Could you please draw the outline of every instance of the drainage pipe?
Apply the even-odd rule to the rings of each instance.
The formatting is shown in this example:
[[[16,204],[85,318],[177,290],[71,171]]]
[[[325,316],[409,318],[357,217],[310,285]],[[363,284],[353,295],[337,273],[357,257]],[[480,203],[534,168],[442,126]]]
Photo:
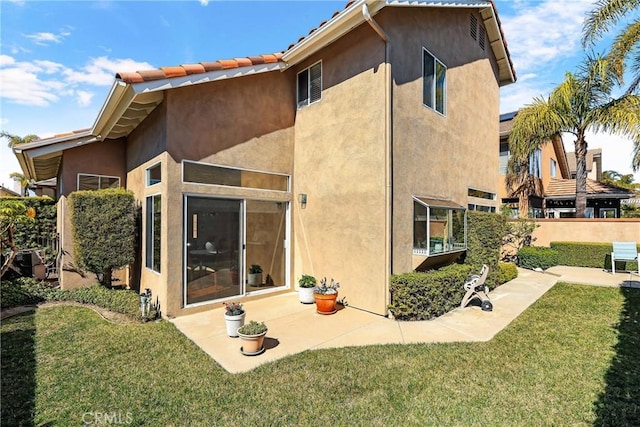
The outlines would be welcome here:
[[[385,78],[386,82],[385,89],[385,206],[385,237],[386,241],[385,250],[385,259],[388,260],[385,273],[385,285],[384,289],[385,311],[390,303],[389,282],[392,271],[393,259],[392,228],[392,205],[393,201],[392,194],[392,166],[393,140],[392,117],[392,69],[390,59],[390,50],[391,46],[389,37],[376,21],[371,17],[366,3],[362,5],[362,15],[366,21],[381,39],[385,44]]]

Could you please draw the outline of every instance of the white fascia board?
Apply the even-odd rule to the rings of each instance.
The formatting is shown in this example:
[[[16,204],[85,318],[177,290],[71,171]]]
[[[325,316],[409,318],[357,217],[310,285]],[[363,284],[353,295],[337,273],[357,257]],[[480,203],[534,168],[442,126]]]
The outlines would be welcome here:
[[[95,136],[106,135],[104,131],[115,111],[121,103],[123,98],[131,86],[121,81],[115,81],[111,88],[109,93],[91,129],[91,134]]]
[[[36,158],[50,155],[56,153],[69,149],[99,141],[96,137],[92,136],[89,136],[81,138],[76,138],[64,142],[60,142],[53,144],[22,151],[26,151],[25,155],[31,158]]]
[[[245,67],[230,68],[228,69],[203,73],[193,74],[181,77],[177,77],[130,84],[135,94],[146,93],[165,90],[198,84],[262,73],[267,72],[276,71],[286,68],[282,62],[273,62],[275,63],[262,64]]]
[[[455,7],[462,7],[473,8],[490,7],[491,5],[490,1],[464,0],[442,0],[438,1],[428,0],[387,0],[386,4],[390,6],[409,6],[407,7],[416,6],[439,7],[444,7],[448,8]]]
[[[374,15],[385,6],[385,1],[381,0],[358,0],[346,9],[317,29],[284,53],[282,59],[287,63],[287,67],[297,64],[322,48],[328,45],[365,21],[362,11],[362,5],[366,3],[372,16]]]

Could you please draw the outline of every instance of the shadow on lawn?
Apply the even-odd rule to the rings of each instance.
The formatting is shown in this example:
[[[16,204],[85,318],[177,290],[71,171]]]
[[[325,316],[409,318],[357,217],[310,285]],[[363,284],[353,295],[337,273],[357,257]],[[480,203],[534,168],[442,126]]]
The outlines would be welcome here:
[[[618,332],[618,342],[615,348],[615,355],[605,376],[605,390],[594,404],[597,418],[594,424],[596,426],[640,426],[640,402],[638,398],[640,394],[640,290],[636,289],[622,288],[621,292],[624,297],[624,303],[617,328]]]
[[[2,426],[33,426],[35,410],[35,375],[36,371],[35,350],[35,335],[34,312],[21,315],[3,321],[4,330],[0,336],[1,372],[0,378],[1,422]]]

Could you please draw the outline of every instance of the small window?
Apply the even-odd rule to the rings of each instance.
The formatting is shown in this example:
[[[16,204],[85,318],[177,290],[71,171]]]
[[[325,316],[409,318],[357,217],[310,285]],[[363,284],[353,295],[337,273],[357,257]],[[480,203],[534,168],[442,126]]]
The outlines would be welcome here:
[[[550,176],[552,177],[556,177],[557,175],[557,163],[554,159],[550,159]]]
[[[146,184],[147,186],[151,186],[157,184],[161,182],[161,164],[156,164],[146,170],[147,183]]]
[[[425,49],[423,49],[423,104],[445,116],[446,113],[446,73],[447,69],[446,66]]]
[[[161,229],[161,194],[146,197],[146,230],[145,235],[146,249],[145,264],[147,268],[160,273]]]
[[[77,189],[81,191],[90,190],[97,190],[109,188],[120,188],[120,178],[118,177],[98,175],[82,174],[78,174],[78,178]]]
[[[297,93],[297,101],[298,109],[321,100],[322,84],[322,65],[320,61],[299,73],[298,72]]]

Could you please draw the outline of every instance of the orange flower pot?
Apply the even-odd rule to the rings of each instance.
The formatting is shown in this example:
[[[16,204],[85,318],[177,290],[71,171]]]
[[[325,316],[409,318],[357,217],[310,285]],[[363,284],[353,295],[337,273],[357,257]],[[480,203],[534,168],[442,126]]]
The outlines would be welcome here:
[[[337,293],[329,294],[320,294],[314,293],[314,297],[316,305],[317,313],[322,314],[332,314],[336,312],[335,304],[337,299]]]

